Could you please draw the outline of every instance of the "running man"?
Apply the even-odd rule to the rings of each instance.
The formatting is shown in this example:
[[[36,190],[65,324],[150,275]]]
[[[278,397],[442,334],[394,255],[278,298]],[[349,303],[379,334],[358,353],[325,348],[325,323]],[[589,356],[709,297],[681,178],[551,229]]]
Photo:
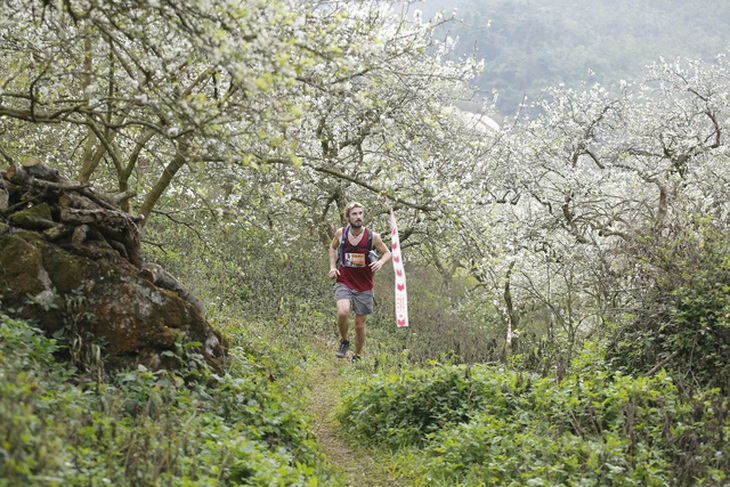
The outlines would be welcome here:
[[[355,316],[354,322],[355,330],[355,354],[352,361],[360,360],[366,337],[365,327],[367,316],[373,312],[374,296],[373,274],[381,269],[391,258],[391,252],[383,242],[381,236],[363,225],[364,219],[364,205],[353,201],[345,207],[344,218],[349,226],[338,229],[329,248],[330,278],[335,279],[334,292],[337,305],[337,324],[341,338],[339,346],[335,354],[337,358],[344,358],[350,348],[349,333],[349,313],[352,306]],[[376,249],[382,256],[378,259],[371,258],[370,250]],[[346,237],[341,249],[344,231]]]

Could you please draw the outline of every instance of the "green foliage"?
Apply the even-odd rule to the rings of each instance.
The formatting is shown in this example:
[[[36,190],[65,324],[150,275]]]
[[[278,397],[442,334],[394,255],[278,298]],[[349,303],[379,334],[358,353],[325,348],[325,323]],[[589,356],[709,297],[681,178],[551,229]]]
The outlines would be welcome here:
[[[9,485],[319,485],[323,482],[335,482],[326,471],[305,417],[301,414],[296,394],[286,382],[272,381],[272,377],[286,375],[285,369],[274,369],[235,346],[231,353],[231,372],[222,377],[211,376],[216,387],[208,387],[198,381],[187,385],[180,374],[163,371],[153,372],[142,367],[121,373],[110,383],[75,383],[78,379],[65,365],[56,362],[53,355],[58,349],[57,344],[26,324],[2,316],[0,326],[0,476]]]
[[[683,225],[678,224],[669,237],[649,239],[645,244],[630,250],[642,256],[642,292],[639,296],[645,304],[634,320],[614,333],[608,356],[614,366],[630,373],[645,373],[658,367],[667,368],[678,382],[689,387],[720,388],[727,394],[730,381],[730,365],[727,360],[730,353],[730,261],[727,256],[726,230],[721,220],[693,220]]]
[[[486,368],[460,365],[439,367],[431,369],[417,369],[407,373],[374,378],[366,385],[345,396],[338,417],[347,432],[363,441],[371,441],[394,448],[406,445],[423,445],[435,433],[447,427],[468,421],[472,416],[481,412],[486,408],[501,407],[509,408],[517,406],[518,396],[514,395],[512,388],[519,390],[528,386],[530,380],[520,375],[506,375],[501,377],[488,372]]]
[[[249,321],[263,320],[273,326],[284,328],[296,328],[303,332],[312,331],[314,325],[321,324],[325,311],[329,316],[332,310],[330,306],[331,282],[327,278],[326,248],[302,234],[296,242],[288,243],[269,229],[255,225],[244,227],[233,221],[217,221],[204,211],[194,216],[201,225],[196,229],[181,226],[162,219],[155,219],[149,231],[150,240],[167,243],[160,246],[147,246],[149,260],[155,260],[180,279],[205,301],[206,307],[213,313],[246,315]],[[225,245],[210,245],[217,241],[225,242]],[[315,251],[306,251],[302,248],[313,248]]]
[[[728,399],[715,390],[684,398],[668,376],[634,378],[607,371],[593,364],[559,381],[485,367],[443,366],[372,379],[346,396],[338,416],[346,431],[361,441],[399,451],[414,458],[415,477],[440,485],[668,485],[721,484],[730,472],[724,459],[730,452],[724,438],[730,426]]]
[[[479,363],[500,361],[504,359],[504,340],[505,332],[493,307],[485,304],[482,297],[469,294],[466,290],[469,279],[464,277],[455,277],[447,284],[434,268],[416,263],[405,267],[409,285],[408,300],[410,327],[406,329],[397,329],[394,324],[395,306],[393,295],[393,273],[388,268],[375,279],[376,311],[368,320],[368,331],[378,329],[378,340],[382,341],[382,347],[392,354],[406,353],[412,364],[428,365],[431,361],[447,358],[453,363]]]
[[[53,435],[46,436],[37,434],[42,430],[55,425],[56,421],[62,421],[61,417],[53,414],[54,405],[63,400],[60,396],[67,391],[57,382],[68,380],[70,373],[60,368],[55,375],[46,375],[41,371],[53,365],[53,355],[58,349],[55,341],[43,338],[40,331],[29,326],[24,322],[16,321],[0,314],[0,439],[0,478],[19,484],[41,471],[51,473],[64,467],[64,458],[57,455],[63,444],[62,439]],[[75,391],[70,391],[65,398],[79,396]]]

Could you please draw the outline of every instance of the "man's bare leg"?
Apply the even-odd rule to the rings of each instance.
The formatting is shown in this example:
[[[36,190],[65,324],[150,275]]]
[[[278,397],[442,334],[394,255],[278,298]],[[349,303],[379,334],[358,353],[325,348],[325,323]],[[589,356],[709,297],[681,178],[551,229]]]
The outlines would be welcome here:
[[[349,321],[350,301],[346,299],[342,300],[338,300],[337,303],[337,318],[336,318],[339,331],[341,338],[345,340],[349,340],[348,336],[349,334]]]
[[[349,317],[350,301],[346,299],[337,301],[337,324],[341,339],[337,350],[334,355],[339,358],[345,358],[346,354],[350,347],[350,344],[348,339],[349,329]]]
[[[355,314],[355,356],[360,357],[363,349],[366,337],[366,331],[365,327],[366,323],[367,315],[359,315]]]

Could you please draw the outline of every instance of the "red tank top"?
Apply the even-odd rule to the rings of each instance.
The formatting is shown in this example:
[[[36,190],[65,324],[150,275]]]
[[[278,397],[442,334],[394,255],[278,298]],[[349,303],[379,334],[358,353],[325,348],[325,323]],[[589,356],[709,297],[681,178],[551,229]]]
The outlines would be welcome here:
[[[349,288],[358,292],[371,290],[374,286],[372,269],[370,267],[369,250],[367,242],[370,230],[365,227],[361,238],[358,244],[354,245],[350,242],[351,236],[349,232],[343,249],[344,259],[344,263],[341,263],[339,268],[340,274],[336,280]],[[342,232],[346,231],[343,227]]]

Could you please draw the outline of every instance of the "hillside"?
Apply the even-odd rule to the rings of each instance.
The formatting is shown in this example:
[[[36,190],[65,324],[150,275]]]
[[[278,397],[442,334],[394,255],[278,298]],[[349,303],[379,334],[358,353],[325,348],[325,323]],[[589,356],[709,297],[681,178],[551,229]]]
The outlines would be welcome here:
[[[728,424],[728,399],[716,390],[686,396],[663,371],[651,377],[632,378],[606,369],[602,359],[587,352],[576,369],[562,380],[490,366],[435,363],[425,368],[413,367],[397,355],[377,354],[357,364],[337,360],[330,354],[335,342],[322,326],[299,334],[296,345],[280,330],[260,343],[251,342],[253,335],[239,334],[225,376],[212,376],[204,366],[190,366],[218,385],[212,389],[185,382],[176,373],[130,370],[102,383],[72,373],[52,357],[59,347],[27,325],[0,315],[0,374],[6,379],[0,389],[0,454],[0,485],[57,486],[105,485],[134,486],[158,485],[337,486],[370,487],[433,485],[688,485],[723,485],[728,476],[727,447],[723,433]],[[372,349],[383,350],[382,341]]]
[[[524,95],[533,100],[545,88],[563,83],[576,88],[583,82],[616,88],[621,80],[636,80],[645,74],[645,67],[661,58],[702,58],[709,61],[729,46],[726,25],[730,22],[730,4],[705,0],[669,1],[650,0],[646,1],[616,0],[601,2],[586,0],[460,0],[455,2],[446,0],[428,0],[411,8],[422,8],[427,18],[442,10],[448,18],[452,12],[459,22],[446,23],[444,33],[459,38],[458,55],[472,54],[485,60],[485,69],[475,83],[487,93],[499,92],[497,106],[504,115],[513,114]]]
[[[597,6],[576,0],[476,2],[461,22],[411,23],[383,2],[256,0],[165,2],[111,2],[8,0],[0,4],[0,130],[0,486],[403,486],[566,485],[727,486],[730,475],[730,126],[730,58],[661,63],[639,70],[661,52],[691,50],[675,23],[697,39],[722,30],[723,12],[700,10],[699,3],[614,2]],[[359,359],[354,363],[334,357],[344,310],[332,294],[338,228],[355,223],[347,208],[363,206],[363,221],[393,252],[392,264],[374,274],[375,304],[361,355],[362,319],[356,325]],[[500,130],[489,130],[472,84],[481,64],[471,57],[453,63],[446,29],[463,38],[464,54],[475,44],[487,61],[482,90],[499,89]],[[583,90],[555,87],[530,117],[511,117],[523,95],[563,81],[577,86],[589,70],[609,88],[625,78],[620,96],[597,85]],[[52,169],[50,181],[20,169]],[[398,326],[406,303],[409,327]],[[125,271],[110,272],[108,261]]]

